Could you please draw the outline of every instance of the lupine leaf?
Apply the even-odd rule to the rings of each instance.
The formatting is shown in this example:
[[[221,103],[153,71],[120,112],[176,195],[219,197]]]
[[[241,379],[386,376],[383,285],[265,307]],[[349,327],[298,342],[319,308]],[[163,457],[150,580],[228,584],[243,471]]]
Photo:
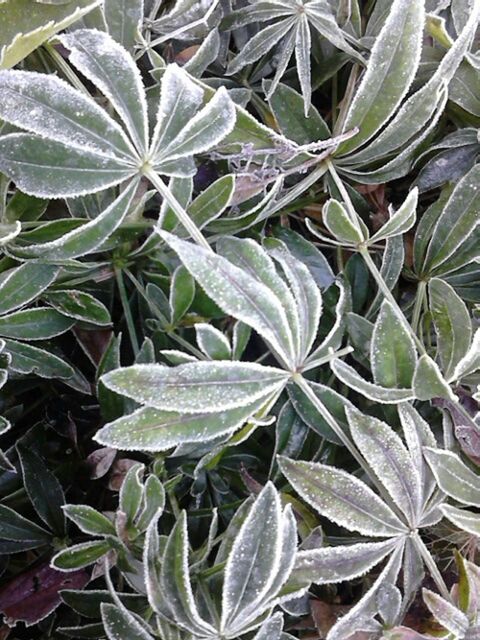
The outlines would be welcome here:
[[[440,509],[442,513],[449,521],[462,530],[474,536],[480,536],[480,519],[479,514],[465,509],[460,509],[451,505],[445,504],[440,506]]]
[[[56,310],[44,307],[26,310],[15,311],[9,314],[0,317],[0,335],[4,337],[13,339],[40,340],[48,339],[61,334],[69,330],[73,325],[75,321],[57,312]]]
[[[48,302],[54,309],[66,316],[71,318],[96,325],[103,326],[111,324],[111,319],[107,308],[98,300],[91,295],[83,291],[77,290],[58,290],[48,292],[43,299]]]
[[[139,30],[143,21],[144,9],[144,0],[104,0],[104,12],[108,30],[112,37],[118,42],[133,53]]]
[[[419,358],[413,378],[413,387],[415,397],[420,400],[429,400],[436,397],[445,398],[455,401],[456,397],[442,375],[438,366],[426,353]]]
[[[75,545],[59,552],[51,559],[51,566],[61,571],[75,571],[80,568],[86,567],[95,562],[102,557],[112,549],[112,543],[108,540],[99,540]]]
[[[423,599],[428,608],[438,623],[457,637],[464,637],[469,625],[468,617],[456,607],[446,600],[437,594],[427,589],[422,589]]]
[[[37,297],[54,281],[60,269],[53,265],[25,263],[2,274],[3,277],[0,282],[0,314],[3,315],[23,306]]]
[[[210,324],[202,323],[198,323],[195,325],[197,344],[198,342],[199,347],[207,357],[213,360],[229,360],[231,357],[231,349],[230,344],[224,334]]]
[[[293,461],[285,458],[280,458],[279,463],[281,470],[298,493],[323,516],[352,531],[357,531],[365,535],[376,537],[383,537],[399,535],[406,528],[389,507],[362,481],[340,469],[317,463]]]
[[[101,608],[102,619],[106,634],[109,640],[118,640],[122,637],[122,640],[153,640],[153,638],[135,618],[133,615],[127,613],[127,609],[122,609],[112,604],[102,603]]]
[[[12,340],[6,340],[6,350],[11,356],[10,368],[14,371],[24,374],[34,374],[43,378],[53,378],[68,379],[74,377],[74,370],[65,360],[43,349]]]
[[[370,241],[375,242],[406,233],[412,228],[416,220],[416,210],[418,199],[418,189],[415,187],[409,194],[403,204],[393,213],[388,221],[382,226],[380,230],[371,237]]]
[[[480,481],[478,475],[469,469],[461,460],[457,455],[452,452],[438,449],[433,449],[428,447],[424,450],[426,458],[434,474],[439,486],[445,493],[453,498],[457,501],[467,505],[476,506],[480,506]]]
[[[92,535],[115,535],[115,528],[110,520],[104,515],[88,505],[76,505],[70,504],[64,506],[63,510],[66,516],[73,522],[85,533]]]

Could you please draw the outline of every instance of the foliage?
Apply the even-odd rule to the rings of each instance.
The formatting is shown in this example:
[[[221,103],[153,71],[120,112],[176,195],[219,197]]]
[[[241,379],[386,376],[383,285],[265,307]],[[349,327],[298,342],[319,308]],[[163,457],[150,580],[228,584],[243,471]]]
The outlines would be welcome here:
[[[472,640],[479,637],[480,438],[480,304],[479,1],[347,0],[204,0],[0,0],[0,436],[0,612],[5,616],[0,638],[107,638],[111,640],[291,640],[295,638],[418,640],[436,637]]]

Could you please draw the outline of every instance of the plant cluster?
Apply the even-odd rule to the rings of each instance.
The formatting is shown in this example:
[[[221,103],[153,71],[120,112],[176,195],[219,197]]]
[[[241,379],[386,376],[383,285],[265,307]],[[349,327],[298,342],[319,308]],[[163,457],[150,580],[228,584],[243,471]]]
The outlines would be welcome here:
[[[0,497],[0,639],[103,638],[110,640],[403,640],[480,638],[480,411],[480,137],[480,0],[18,0],[0,0]]]

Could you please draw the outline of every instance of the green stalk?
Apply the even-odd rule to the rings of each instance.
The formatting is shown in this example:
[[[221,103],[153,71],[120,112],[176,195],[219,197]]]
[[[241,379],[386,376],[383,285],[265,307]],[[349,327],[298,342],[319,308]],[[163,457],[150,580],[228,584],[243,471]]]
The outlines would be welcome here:
[[[123,310],[132,347],[135,357],[139,354],[139,345],[134,322],[123,277],[122,271],[117,267],[115,267],[115,274]]]
[[[90,98],[91,94],[75,73],[64,59],[58,52],[52,44],[46,42],[43,46],[57,67],[74,87],[82,93],[86,95]]]
[[[210,246],[196,225],[182,206],[158,174],[151,168],[147,168],[144,172],[145,175],[173,210],[178,220],[185,228],[189,233],[192,239],[198,244],[209,251],[213,251]]]

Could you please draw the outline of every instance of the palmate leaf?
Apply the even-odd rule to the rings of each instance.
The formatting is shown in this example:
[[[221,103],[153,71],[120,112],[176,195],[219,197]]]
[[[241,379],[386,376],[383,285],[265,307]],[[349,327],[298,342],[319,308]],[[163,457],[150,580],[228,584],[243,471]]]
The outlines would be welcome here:
[[[175,65],[169,67],[163,77],[160,106],[152,142],[148,141],[148,123],[145,90],[138,70],[128,52],[104,32],[83,29],[62,37],[62,41],[70,51],[72,63],[104,93],[118,114],[125,129],[89,98],[56,77],[28,72],[0,72],[0,118],[30,133],[14,133],[0,138],[0,168],[27,193],[44,197],[72,197],[103,190],[138,175],[156,171],[168,175],[190,176],[196,173],[192,155],[209,150],[233,130],[237,111],[224,89],[206,94],[205,90],[193,84],[186,73]],[[178,101],[186,104],[186,110],[179,114],[168,108]]]

